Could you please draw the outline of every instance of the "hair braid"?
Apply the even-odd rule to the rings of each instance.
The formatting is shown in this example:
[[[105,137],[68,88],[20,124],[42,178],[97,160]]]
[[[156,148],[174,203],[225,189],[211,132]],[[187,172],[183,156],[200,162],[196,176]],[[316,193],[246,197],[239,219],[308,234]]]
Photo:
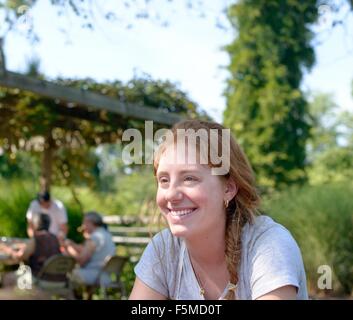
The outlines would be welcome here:
[[[242,213],[234,198],[226,209],[226,220],[225,243],[225,255],[227,267],[230,277],[230,282],[236,286],[238,282],[238,270],[241,259],[241,242],[242,228],[246,222],[246,218]],[[225,298],[227,300],[235,300],[235,294],[234,290],[229,290]]]

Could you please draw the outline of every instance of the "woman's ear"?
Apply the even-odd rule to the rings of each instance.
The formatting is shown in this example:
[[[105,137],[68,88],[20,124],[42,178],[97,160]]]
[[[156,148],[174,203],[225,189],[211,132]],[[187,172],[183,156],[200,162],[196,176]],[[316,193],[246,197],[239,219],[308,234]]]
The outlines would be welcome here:
[[[229,178],[228,178],[226,182],[225,195],[225,199],[229,201],[233,199],[237,193],[238,191],[238,189],[233,179]]]

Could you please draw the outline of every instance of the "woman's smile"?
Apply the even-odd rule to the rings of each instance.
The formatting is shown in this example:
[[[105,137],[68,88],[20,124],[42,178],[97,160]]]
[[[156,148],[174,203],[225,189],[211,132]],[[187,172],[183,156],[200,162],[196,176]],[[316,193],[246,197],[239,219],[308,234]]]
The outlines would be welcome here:
[[[190,217],[196,212],[197,208],[175,208],[171,209],[168,209],[168,213],[167,213],[171,218],[173,223],[181,222]]]

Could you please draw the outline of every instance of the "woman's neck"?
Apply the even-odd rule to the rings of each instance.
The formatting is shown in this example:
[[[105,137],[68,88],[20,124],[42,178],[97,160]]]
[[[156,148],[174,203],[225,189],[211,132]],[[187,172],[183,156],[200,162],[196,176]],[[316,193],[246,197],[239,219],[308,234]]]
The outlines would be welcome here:
[[[185,239],[186,244],[191,264],[196,278],[200,287],[200,294],[204,296],[205,299],[218,299],[221,295],[230,279],[225,257],[225,237],[224,230],[213,230],[204,236],[199,235],[192,238]]]
[[[213,265],[214,264],[219,265],[225,261],[225,233],[223,228],[219,228],[219,230],[215,229],[208,233],[204,235],[199,235],[185,239],[186,246],[188,250],[189,256],[191,256],[192,260],[197,262],[199,264]]]

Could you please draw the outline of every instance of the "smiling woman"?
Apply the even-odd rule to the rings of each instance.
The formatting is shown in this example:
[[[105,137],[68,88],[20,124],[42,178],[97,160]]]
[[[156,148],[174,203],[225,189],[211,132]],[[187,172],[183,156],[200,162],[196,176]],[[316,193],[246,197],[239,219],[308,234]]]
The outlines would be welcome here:
[[[129,299],[307,299],[306,279],[300,251],[295,241],[287,230],[268,217],[259,215],[258,209],[260,202],[256,189],[252,170],[245,155],[234,139],[230,135],[229,148],[224,147],[222,136],[226,131],[220,124],[195,120],[188,120],[175,125],[172,130],[174,139],[167,139],[160,146],[155,157],[154,166],[158,187],[156,201],[163,217],[167,220],[169,228],[156,235],[146,249],[135,269],[136,281]],[[215,175],[212,169],[217,166],[210,160],[213,152],[223,153],[222,158],[229,158],[229,171],[222,175]],[[193,140],[194,144],[180,142],[178,135],[179,130],[202,130],[206,130],[208,135]],[[217,130],[219,136],[217,140],[211,138],[211,130]],[[208,151],[203,148],[206,143]],[[196,157],[188,157],[196,153]]]

